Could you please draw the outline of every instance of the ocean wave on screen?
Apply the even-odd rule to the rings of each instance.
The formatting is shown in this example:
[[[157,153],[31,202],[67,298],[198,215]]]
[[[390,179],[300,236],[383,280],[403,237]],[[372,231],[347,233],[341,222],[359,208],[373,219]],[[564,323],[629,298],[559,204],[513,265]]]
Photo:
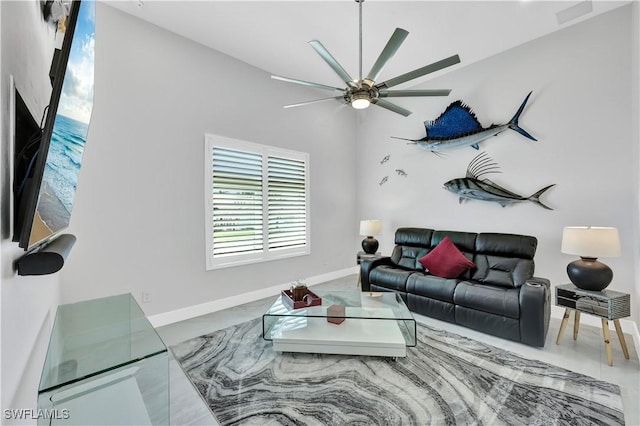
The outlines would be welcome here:
[[[65,116],[57,115],[48,153],[43,179],[53,193],[60,201],[70,215],[76,190],[79,172],[88,128],[87,124],[79,122]]]

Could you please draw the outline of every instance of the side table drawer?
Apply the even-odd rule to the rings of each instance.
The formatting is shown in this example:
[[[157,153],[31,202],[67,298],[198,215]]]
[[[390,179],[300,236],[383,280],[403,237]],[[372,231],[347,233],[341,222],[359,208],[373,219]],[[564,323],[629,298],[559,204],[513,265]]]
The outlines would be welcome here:
[[[577,291],[556,287],[556,305],[569,308],[582,312],[587,313],[611,320],[630,316],[630,295],[628,294],[613,292],[609,291],[604,294],[599,294],[595,292]]]

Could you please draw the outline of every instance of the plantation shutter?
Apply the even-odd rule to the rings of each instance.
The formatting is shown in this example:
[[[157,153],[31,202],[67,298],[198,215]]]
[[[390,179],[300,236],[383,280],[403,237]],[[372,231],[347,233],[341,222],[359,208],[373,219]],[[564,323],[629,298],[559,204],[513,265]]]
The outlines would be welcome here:
[[[251,153],[214,146],[211,152],[212,158],[212,197],[213,257],[220,256],[261,252],[263,248],[263,176],[262,155],[258,153]]]
[[[215,135],[205,135],[205,200],[206,266],[207,270],[306,255],[311,252],[310,241],[309,154]]]
[[[271,250],[305,246],[306,242],[307,231],[306,202],[306,161],[273,156],[269,156],[267,161],[268,187],[268,249]]]

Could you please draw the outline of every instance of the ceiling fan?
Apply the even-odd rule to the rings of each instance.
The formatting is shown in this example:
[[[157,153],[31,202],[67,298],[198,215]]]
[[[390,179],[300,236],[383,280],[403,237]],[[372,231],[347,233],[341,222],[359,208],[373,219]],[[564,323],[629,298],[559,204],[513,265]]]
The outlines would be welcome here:
[[[355,0],[359,5],[359,79],[355,81],[318,40],[313,40],[309,43],[323,59],[338,75],[347,85],[345,89],[312,82],[274,75],[270,76],[274,79],[340,93],[340,95],[321,99],[283,106],[288,108],[308,105],[326,101],[335,100],[349,104],[356,109],[365,109],[371,104],[379,106],[404,116],[411,115],[410,111],[384,99],[394,97],[447,96],[452,90],[448,89],[436,90],[389,90],[389,88],[439,70],[460,63],[459,55],[452,56],[377,84],[376,81],[381,71],[388,61],[394,55],[409,33],[403,29],[397,27],[366,77],[362,76],[362,4],[365,0]]]

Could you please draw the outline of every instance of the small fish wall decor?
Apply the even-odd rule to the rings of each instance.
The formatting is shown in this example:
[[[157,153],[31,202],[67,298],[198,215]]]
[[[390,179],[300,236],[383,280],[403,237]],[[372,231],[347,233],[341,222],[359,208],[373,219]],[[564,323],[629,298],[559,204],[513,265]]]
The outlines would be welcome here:
[[[407,177],[409,175],[402,169],[395,169],[396,174],[399,176],[403,177]],[[379,183],[379,186],[381,186],[386,183],[387,183],[389,179],[389,175],[385,175]],[[384,157],[380,162],[381,165],[383,165],[389,161],[391,156],[390,157],[390,154]]]
[[[445,189],[457,195],[458,195],[460,204],[467,199],[497,202],[503,207],[515,203],[529,201],[539,206],[549,210],[554,210],[539,200],[539,197],[556,184],[551,184],[539,190],[530,196],[526,197],[510,191],[487,179],[481,176],[493,173],[500,173],[498,165],[484,152],[479,154],[469,163],[465,177],[450,180],[443,185]]]
[[[518,121],[532,92],[530,92],[526,97],[515,114],[507,124],[493,124],[486,128],[482,127],[471,108],[458,100],[449,105],[446,109],[436,120],[424,122],[427,135],[421,139],[409,139],[397,137],[391,138],[409,141],[428,151],[438,154],[440,151],[463,146],[470,146],[475,149],[479,149],[479,143],[506,130],[511,129],[532,140],[537,140],[526,131],[519,126]]]

